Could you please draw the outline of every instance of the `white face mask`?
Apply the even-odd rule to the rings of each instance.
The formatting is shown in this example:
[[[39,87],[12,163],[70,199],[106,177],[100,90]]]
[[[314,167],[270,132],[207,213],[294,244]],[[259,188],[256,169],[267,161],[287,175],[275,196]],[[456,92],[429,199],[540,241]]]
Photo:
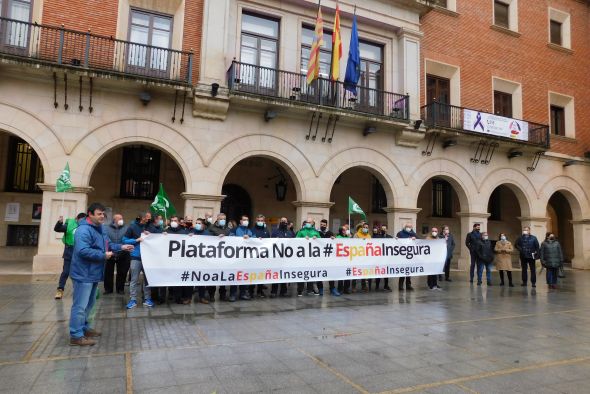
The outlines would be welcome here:
[[[529,233],[529,231],[525,230],[521,233],[523,233],[523,235],[528,235]]]
[[[486,235],[482,237],[484,241],[485,240],[488,240],[488,236]]]
[[[345,232],[345,233],[348,237],[350,235],[350,231],[348,228]]]
[[[501,236],[501,240],[504,241],[506,241],[507,237],[506,239],[506,236]]]
[[[211,224],[212,222],[213,224],[213,219],[214,218],[211,217],[207,218],[207,222]]]
[[[178,222],[174,221],[173,220],[170,224],[170,227],[175,228],[179,227],[178,226]]]
[[[245,227],[248,227],[249,223],[249,221],[245,220],[241,222],[241,225]]]
[[[124,224],[124,219],[123,221],[122,219],[118,221],[117,224],[118,226],[122,227]]]
[[[410,232],[412,231],[412,227],[407,227],[406,226],[405,231],[409,233]]]
[[[433,237],[437,237],[438,233],[439,232],[434,231],[431,233]]]

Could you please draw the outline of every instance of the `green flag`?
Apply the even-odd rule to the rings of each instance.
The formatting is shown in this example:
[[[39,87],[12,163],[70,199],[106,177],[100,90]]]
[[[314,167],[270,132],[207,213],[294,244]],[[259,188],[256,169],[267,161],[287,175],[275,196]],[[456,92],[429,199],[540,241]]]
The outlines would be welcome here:
[[[70,173],[69,163],[66,163],[66,165],[56,182],[56,192],[66,192],[72,189],[73,189]]]
[[[154,214],[158,214],[163,216],[167,219],[176,214],[176,210],[175,209],[164,190],[162,182],[160,183],[159,191],[155,197],[153,202],[150,207]]]
[[[363,218],[363,220],[366,220],[366,216],[365,214],[358,204],[350,197],[349,198],[349,205],[348,212],[349,210],[349,215],[354,214],[360,214]]]

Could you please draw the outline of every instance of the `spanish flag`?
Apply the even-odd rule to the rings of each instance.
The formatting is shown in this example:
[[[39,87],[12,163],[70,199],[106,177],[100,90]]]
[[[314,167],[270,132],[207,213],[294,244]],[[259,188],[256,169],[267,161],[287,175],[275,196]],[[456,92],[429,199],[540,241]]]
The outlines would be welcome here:
[[[317,16],[315,29],[314,38],[311,49],[310,54],[307,71],[307,84],[311,84],[313,81],[319,77],[320,65],[320,47],[324,44],[323,37],[323,20],[321,10],[321,6],[322,5],[318,4],[318,12]]]
[[[331,72],[331,79],[336,82],[339,78],[340,69],[339,71],[340,60],[342,56],[342,44],[340,30],[340,25],[339,6],[337,2],[336,8],[334,24],[332,38],[332,49]]]

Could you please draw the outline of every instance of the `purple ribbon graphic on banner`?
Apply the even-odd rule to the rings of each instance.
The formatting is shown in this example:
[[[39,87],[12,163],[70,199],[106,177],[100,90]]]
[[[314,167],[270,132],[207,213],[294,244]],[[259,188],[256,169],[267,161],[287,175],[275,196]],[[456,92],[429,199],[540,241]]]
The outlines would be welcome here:
[[[485,131],[485,128],[483,124],[482,123],[482,119],[481,114],[482,113],[478,112],[476,117],[476,121],[473,127],[475,129],[479,126],[481,127],[482,131],[486,132]]]

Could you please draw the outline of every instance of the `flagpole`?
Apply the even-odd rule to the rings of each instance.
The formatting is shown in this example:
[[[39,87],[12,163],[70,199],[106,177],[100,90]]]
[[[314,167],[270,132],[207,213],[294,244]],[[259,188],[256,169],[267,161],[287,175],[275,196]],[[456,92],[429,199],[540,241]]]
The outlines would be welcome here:
[[[60,216],[65,217],[64,207],[65,193],[66,192],[62,192],[62,196],[61,211],[62,215]]]

